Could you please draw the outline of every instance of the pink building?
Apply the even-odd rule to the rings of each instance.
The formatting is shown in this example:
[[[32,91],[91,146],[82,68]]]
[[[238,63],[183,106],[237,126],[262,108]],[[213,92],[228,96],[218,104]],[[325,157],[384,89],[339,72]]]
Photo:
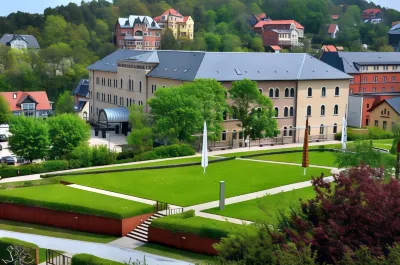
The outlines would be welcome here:
[[[123,49],[153,50],[157,50],[160,49],[161,41],[161,37],[162,29],[151,17],[147,16],[142,16],[132,15],[127,18],[119,18],[117,23],[115,27],[115,44],[118,48]]]

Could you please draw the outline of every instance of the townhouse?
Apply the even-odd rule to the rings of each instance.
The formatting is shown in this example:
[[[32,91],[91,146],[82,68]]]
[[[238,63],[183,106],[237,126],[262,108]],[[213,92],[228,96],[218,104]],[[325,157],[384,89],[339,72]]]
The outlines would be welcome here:
[[[172,8],[166,10],[163,14],[154,18],[155,21],[159,24],[162,29],[170,29],[175,37],[179,39],[185,39],[194,40],[194,22],[191,16],[184,16],[178,11]]]
[[[277,137],[284,143],[298,142],[303,140],[306,116],[309,116],[310,126],[310,138],[316,140],[332,139],[334,134],[341,130],[342,119],[345,114],[348,96],[350,76],[334,68],[307,54],[242,53],[201,52],[179,51],[148,51],[119,50],[88,67],[89,73],[89,80],[90,108],[89,117],[91,122],[104,126],[118,126],[125,134],[127,129],[128,113],[126,109],[133,104],[143,105],[146,111],[150,111],[146,103],[159,88],[175,86],[201,78],[213,78],[220,82],[228,91],[231,87],[233,82],[246,78],[257,82],[260,93],[272,99],[276,113],[276,117],[281,134]],[[235,116],[224,113],[225,129],[221,136],[221,141],[239,142],[241,138],[241,129]]]

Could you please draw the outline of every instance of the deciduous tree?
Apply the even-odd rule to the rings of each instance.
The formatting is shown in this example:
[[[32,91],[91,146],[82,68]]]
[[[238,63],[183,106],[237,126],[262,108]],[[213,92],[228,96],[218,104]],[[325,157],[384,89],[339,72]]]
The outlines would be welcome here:
[[[132,147],[135,154],[139,154],[146,151],[151,150],[153,146],[153,135],[151,126],[151,122],[150,115],[144,111],[143,106],[133,105],[129,108],[129,122],[131,125],[132,130],[127,138],[128,144]]]
[[[75,113],[74,104],[74,99],[72,95],[71,95],[69,91],[65,91],[64,93],[60,95],[56,103],[56,105],[55,110],[57,115],[63,114],[66,113]]]

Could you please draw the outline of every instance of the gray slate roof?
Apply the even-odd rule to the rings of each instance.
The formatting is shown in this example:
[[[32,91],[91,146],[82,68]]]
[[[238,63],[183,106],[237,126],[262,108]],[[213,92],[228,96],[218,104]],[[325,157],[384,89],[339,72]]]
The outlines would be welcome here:
[[[395,97],[397,98],[386,99],[386,101],[397,113],[398,114],[400,115],[400,97]]]
[[[391,28],[388,33],[391,34],[400,34],[400,24],[397,24]]]
[[[393,64],[396,65],[400,64],[400,52],[339,52],[338,55],[342,58],[343,62],[344,71],[347,73],[358,73],[359,71],[357,65],[373,65],[371,64],[380,65],[389,65]]]
[[[234,81],[246,78],[256,81],[271,80],[299,80],[350,79],[350,76],[307,54],[294,53],[290,54],[260,53],[211,52],[175,51],[139,51],[119,50],[110,55],[98,62],[88,67],[89,70],[108,71],[116,72],[117,60],[124,59],[142,61],[150,63],[159,63],[147,76],[186,81],[192,81],[197,78],[214,78],[219,81]]]
[[[87,79],[81,79],[74,91],[73,94],[73,95],[77,95],[85,97],[87,97],[87,96],[89,92],[89,80]]]
[[[8,34],[4,34],[2,38],[0,39],[0,43],[2,43],[5,45],[9,45],[9,42],[14,39],[20,37],[27,42],[27,47],[30,48],[39,49],[40,47],[40,46],[36,38],[32,35]]]

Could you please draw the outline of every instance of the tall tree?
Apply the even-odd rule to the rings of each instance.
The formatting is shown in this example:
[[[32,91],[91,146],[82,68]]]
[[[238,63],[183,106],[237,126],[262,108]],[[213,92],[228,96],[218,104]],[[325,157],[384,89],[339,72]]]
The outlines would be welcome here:
[[[127,138],[128,144],[132,147],[135,154],[139,154],[146,151],[151,150],[153,143],[153,135],[151,127],[151,122],[150,115],[144,111],[143,106],[133,105],[129,108],[130,113],[129,114],[129,121],[131,125],[132,131]]]
[[[57,115],[63,114],[66,113],[75,113],[74,104],[74,99],[72,95],[71,95],[69,91],[65,91],[64,93],[60,95],[56,103],[56,105],[55,110]]]
[[[33,160],[38,159],[42,159],[47,156],[50,144],[48,126],[42,119],[27,118],[23,116],[19,116],[17,117],[13,117],[9,125],[9,132],[12,134],[9,138],[9,148],[14,154],[32,162]]]
[[[173,33],[170,29],[166,29],[168,30],[165,30],[162,36],[161,43],[161,49],[166,50],[177,50],[179,47],[178,41],[177,40]]]
[[[278,132],[276,119],[274,117],[275,111],[273,108],[272,101],[268,98],[259,92],[256,82],[246,79],[233,82],[232,87],[229,92],[231,100],[233,101],[232,106],[233,111],[237,116],[241,124],[237,124],[242,127],[245,141],[250,134],[261,136],[269,137],[276,136]]]

